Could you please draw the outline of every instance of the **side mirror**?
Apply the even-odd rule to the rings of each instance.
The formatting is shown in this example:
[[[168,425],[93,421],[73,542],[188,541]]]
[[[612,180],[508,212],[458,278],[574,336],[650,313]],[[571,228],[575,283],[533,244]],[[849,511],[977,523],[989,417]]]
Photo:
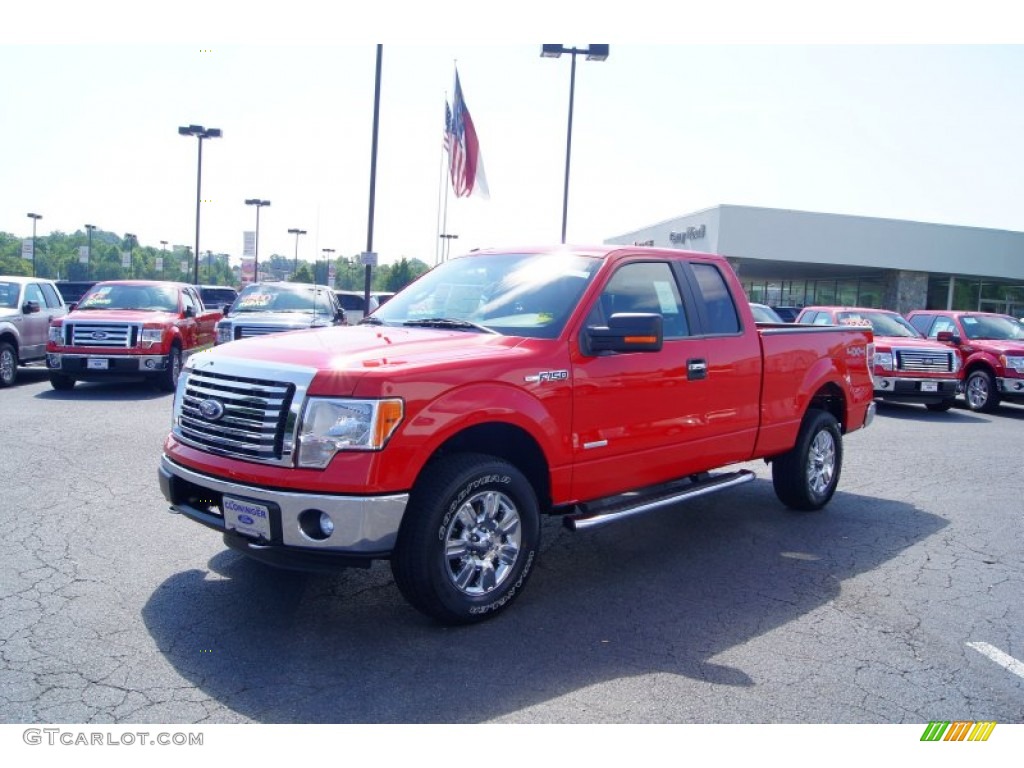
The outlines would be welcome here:
[[[959,336],[950,331],[939,331],[936,336],[936,340],[942,343],[957,345],[960,345],[962,340]]]
[[[222,312],[223,316],[227,316],[232,305],[229,303],[227,303],[222,306]]]
[[[22,309],[23,314],[32,314],[40,312],[41,308],[39,302],[32,300],[28,300],[23,304]]]
[[[184,312],[184,316],[187,318],[192,318],[196,316],[196,312],[194,307],[190,306],[186,306]]]
[[[663,344],[663,317],[656,313],[617,313],[609,317],[608,326],[587,326],[581,335],[581,351],[586,355],[591,356],[607,352],[650,352],[659,351]]]

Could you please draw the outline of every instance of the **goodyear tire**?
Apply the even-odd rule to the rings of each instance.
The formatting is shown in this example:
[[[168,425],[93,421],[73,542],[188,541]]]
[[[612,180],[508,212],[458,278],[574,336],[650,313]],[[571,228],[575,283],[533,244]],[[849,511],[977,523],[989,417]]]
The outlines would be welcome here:
[[[818,510],[825,506],[833,496],[839,481],[842,463],[842,438],[839,425],[834,416],[826,411],[812,409],[807,412],[801,425],[796,444],[790,451],[774,460],[772,466],[774,490],[781,502],[791,509],[806,511]]]
[[[51,373],[49,377],[51,386],[54,390],[61,391],[67,391],[71,390],[75,387],[76,381],[75,379],[69,376],[62,374]]]
[[[995,379],[989,371],[980,367],[969,374],[964,385],[964,393],[967,406],[971,411],[988,413],[994,411],[999,404],[999,395],[996,389]]]
[[[157,378],[157,383],[159,388],[164,391],[172,392],[176,389],[182,366],[182,357],[180,348],[174,344],[168,357],[167,366],[165,370],[161,372]]]
[[[8,387],[14,384],[17,374],[18,357],[13,346],[6,342],[0,343],[0,388]]]
[[[390,565],[397,585],[406,600],[421,612],[445,624],[470,624],[490,617],[505,609],[518,596],[531,572],[539,545],[539,508],[534,489],[522,473],[509,463],[487,455],[463,454],[443,458],[427,466],[413,490]]]

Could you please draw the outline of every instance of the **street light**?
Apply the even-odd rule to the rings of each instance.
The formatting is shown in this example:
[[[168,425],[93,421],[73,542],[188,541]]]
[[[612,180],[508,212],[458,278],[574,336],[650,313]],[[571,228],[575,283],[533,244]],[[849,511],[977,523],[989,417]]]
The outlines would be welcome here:
[[[125,238],[129,247],[129,262],[130,276],[133,280],[135,276],[134,268],[133,247],[136,236],[132,233],[126,233]]]
[[[244,204],[256,206],[256,218],[254,264],[253,278],[254,282],[259,282],[258,273],[258,251],[260,208],[271,205],[271,201],[258,199],[246,199]]]
[[[295,242],[295,253],[292,279],[294,280],[297,269],[297,264],[298,242],[299,236],[308,233],[304,230],[295,228],[290,228],[287,233],[296,235]]]
[[[160,267],[161,279],[163,278],[164,274],[166,254],[166,248],[168,244],[168,241],[162,240],[160,241],[162,248],[162,254],[160,260]]]
[[[334,288],[330,283],[330,259],[333,257],[329,255],[335,253],[335,249],[331,248],[322,248],[322,252],[324,253],[325,263],[325,283],[330,288]],[[315,281],[315,270],[314,272],[314,283]]]
[[[179,135],[188,136],[195,136],[198,140],[198,159],[196,213],[196,226],[194,260],[194,284],[199,285],[199,259],[201,187],[202,155],[203,139],[222,137],[222,130],[214,128],[205,128],[199,125],[190,125],[178,127]]]
[[[27,217],[31,218],[33,221],[32,248],[32,276],[36,277],[36,263],[35,259],[36,249],[36,224],[39,219],[44,218],[40,215],[35,213],[27,213]]]
[[[571,69],[567,137],[562,223],[561,242],[565,245],[566,237],[567,207],[569,183],[574,94],[574,90],[577,54],[585,54],[587,60],[598,61],[605,61],[609,54],[609,44],[590,44],[588,48],[566,48],[559,44],[542,44],[541,56],[545,58],[558,58],[564,53],[572,54]]]
[[[87,259],[86,280],[88,280],[91,272],[92,252],[91,254],[93,230],[97,227],[95,225],[89,224],[84,225],[87,230],[88,241],[87,254]]]

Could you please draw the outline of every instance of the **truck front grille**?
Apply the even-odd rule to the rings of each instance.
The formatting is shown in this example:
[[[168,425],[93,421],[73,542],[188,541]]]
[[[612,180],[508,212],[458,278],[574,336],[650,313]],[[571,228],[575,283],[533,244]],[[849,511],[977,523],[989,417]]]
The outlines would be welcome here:
[[[280,326],[242,325],[236,325],[234,332],[234,339],[241,339],[271,334],[285,331],[293,329]]]
[[[266,463],[288,464],[293,451],[297,416],[292,407],[296,392],[295,383],[269,380],[202,370],[190,370],[187,375],[176,416],[175,433],[185,443],[213,453]]]
[[[897,370],[916,373],[953,373],[954,355],[952,351],[939,350],[895,349]]]
[[[131,348],[137,346],[139,338],[141,326],[137,324],[121,323],[76,322],[63,325],[65,343],[69,346],[82,347],[120,349]]]

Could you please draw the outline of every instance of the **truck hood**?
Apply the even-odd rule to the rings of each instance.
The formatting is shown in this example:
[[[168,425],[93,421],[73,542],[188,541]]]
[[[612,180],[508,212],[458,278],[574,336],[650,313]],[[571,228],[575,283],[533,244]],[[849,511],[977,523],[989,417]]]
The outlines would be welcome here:
[[[274,334],[229,342],[197,355],[195,360],[238,361],[247,365],[260,364],[272,369],[274,363],[317,370],[315,390],[326,389],[336,394],[352,394],[357,380],[372,372],[385,372],[390,376],[413,369],[451,365],[476,365],[501,359],[507,361],[509,352],[524,343],[524,338],[493,334],[420,328],[402,328],[363,325],[333,327],[286,334]]]
[[[985,352],[997,356],[1001,354],[1017,355],[1024,356],[1024,342],[1017,340],[971,340],[965,339],[961,347],[965,354],[970,354],[974,352]]]
[[[64,321],[69,323],[84,322],[90,322],[109,323],[113,322],[136,323],[169,324],[181,319],[177,313],[162,311],[130,310],[77,310],[65,316]]]
[[[254,325],[296,329],[310,327],[317,320],[323,323],[331,324],[331,316],[322,313],[315,316],[310,312],[294,311],[296,312],[239,312],[223,318],[222,322],[240,325]]]
[[[876,349],[897,347],[903,349],[913,349],[932,350],[946,352],[950,350],[949,346],[940,342],[928,339],[908,337],[890,336],[885,336],[875,335],[874,340]]]

